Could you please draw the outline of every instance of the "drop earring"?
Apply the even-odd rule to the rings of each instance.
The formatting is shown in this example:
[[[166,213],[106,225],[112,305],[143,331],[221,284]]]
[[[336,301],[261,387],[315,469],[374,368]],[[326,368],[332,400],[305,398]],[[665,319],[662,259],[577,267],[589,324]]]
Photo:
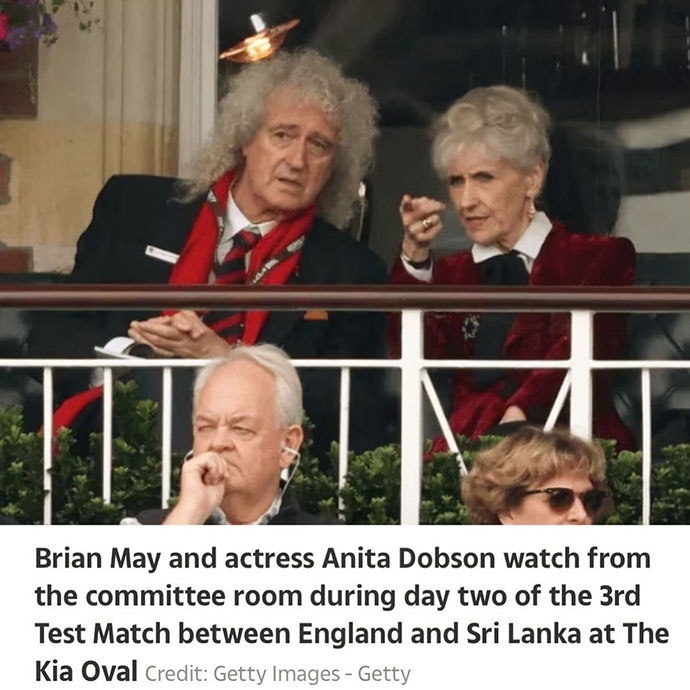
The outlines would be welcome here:
[[[534,199],[530,198],[529,199],[529,204],[527,213],[528,217],[528,220],[531,222],[534,218],[536,214],[536,208],[534,203]]]

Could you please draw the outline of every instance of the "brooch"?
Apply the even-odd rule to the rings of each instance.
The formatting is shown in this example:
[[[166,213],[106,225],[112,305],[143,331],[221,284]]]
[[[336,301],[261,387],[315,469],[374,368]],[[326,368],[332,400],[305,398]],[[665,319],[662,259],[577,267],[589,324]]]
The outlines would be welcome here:
[[[462,334],[465,340],[472,340],[476,337],[479,326],[479,315],[475,314],[471,314],[466,316],[462,324]]]

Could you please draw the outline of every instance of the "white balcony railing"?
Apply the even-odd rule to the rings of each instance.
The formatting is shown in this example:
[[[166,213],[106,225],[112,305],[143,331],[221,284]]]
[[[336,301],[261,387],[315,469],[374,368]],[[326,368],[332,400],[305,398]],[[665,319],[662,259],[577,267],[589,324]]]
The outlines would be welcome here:
[[[551,429],[569,392],[571,431],[585,438],[592,438],[592,370],[638,369],[641,373],[643,485],[642,489],[643,523],[649,525],[651,506],[651,400],[650,371],[658,369],[690,369],[690,360],[595,360],[593,354],[593,314],[600,312],[657,312],[690,311],[690,289],[649,289],[627,288],[609,289],[604,293],[596,289],[482,288],[465,289],[438,287],[376,287],[345,290],[331,286],[312,288],[246,288],[123,286],[53,286],[49,289],[23,286],[0,289],[0,304],[6,307],[39,308],[127,309],[168,308],[273,308],[402,311],[401,330],[402,351],[400,359],[294,359],[296,367],[339,368],[341,372],[339,477],[341,486],[347,473],[350,373],[353,368],[399,369],[401,373],[401,524],[417,524],[419,519],[423,439],[422,418],[422,391],[427,394],[450,449],[458,455],[459,471],[464,473],[464,464],[428,373],[429,369],[478,368],[532,369],[537,368],[563,369],[567,372],[545,426]],[[425,359],[423,348],[423,319],[425,311],[516,311],[571,312],[571,357],[566,360],[449,360]],[[112,465],[112,368],[122,368],[122,360],[84,359],[35,360],[27,359],[0,359],[0,367],[42,368],[44,389],[44,522],[50,525],[52,510],[51,481],[52,449],[53,370],[57,368],[102,368],[104,377],[103,414],[103,499],[110,502]],[[127,360],[127,368],[154,367],[163,369],[162,412],[162,463],[161,504],[165,507],[170,496],[172,393],[172,368],[203,366],[205,360]]]

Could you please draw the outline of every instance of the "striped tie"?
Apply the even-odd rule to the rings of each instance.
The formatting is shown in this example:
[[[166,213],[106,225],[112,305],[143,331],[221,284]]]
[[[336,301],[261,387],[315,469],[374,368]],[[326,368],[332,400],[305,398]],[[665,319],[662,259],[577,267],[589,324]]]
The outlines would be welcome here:
[[[233,245],[227,253],[220,264],[214,268],[215,278],[215,284],[241,284],[245,282],[246,276],[246,254],[251,251],[262,237],[257,226],[250,226],[237,233],[234,237]]]
[[[215,285],[244,284],[246,280],[246,255],[254,248],[261,238],[260,230],[255,226],[250,226],[235,234],[233,245],[220,264],[214,267]],[[243,332],[245,311],[236,311],[212,312],[207,312],[204,316],[205,323],[224,339],[231,343],[240,339]]]

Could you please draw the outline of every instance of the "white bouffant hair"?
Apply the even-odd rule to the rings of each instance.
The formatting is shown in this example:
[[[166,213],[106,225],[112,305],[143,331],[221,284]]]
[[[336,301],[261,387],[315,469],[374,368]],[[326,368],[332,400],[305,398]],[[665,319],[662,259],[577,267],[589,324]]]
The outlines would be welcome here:
[[[487,157],[505,160],[515,168],[526,171],[538,162],[542,162],[546,169],[550,157],[549,130],[550,118],[545,109],[532,97],[523,90],[503,85],[496,85],[472,89],[453,104],[437,121],[433,130],[432,157],[434,167],[441,178],[445,178],[452,158],[466,147],[479,147]]]

